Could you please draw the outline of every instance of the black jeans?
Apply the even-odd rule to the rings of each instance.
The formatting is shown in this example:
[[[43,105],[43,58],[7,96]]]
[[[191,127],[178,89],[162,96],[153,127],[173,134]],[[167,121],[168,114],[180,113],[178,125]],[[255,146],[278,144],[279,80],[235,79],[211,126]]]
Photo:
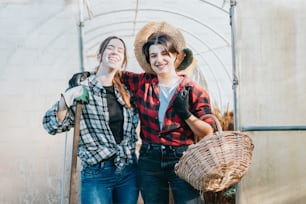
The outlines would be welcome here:
[[[195,189],[189,184],[177,176],[174,171],[174,166],[178,161],[184,152],[187,148],[187,146],[173,147],[175,146],[167,146],[155,144],[142,144],[140,151],[137,170],[138,176],[138,181],[142,196],[145,204],[165,204],[169,203],[169,184],[171,188],[174,201],[175,204],[192,204],[205,203],[201,199],[199,191]]]

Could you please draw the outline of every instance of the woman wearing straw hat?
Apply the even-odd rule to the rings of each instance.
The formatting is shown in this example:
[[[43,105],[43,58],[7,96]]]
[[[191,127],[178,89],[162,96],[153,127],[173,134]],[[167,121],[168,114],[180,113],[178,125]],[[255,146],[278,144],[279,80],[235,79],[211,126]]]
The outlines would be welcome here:
[[[183,36],[179,30],[165,22],[153,22],[144,26],[136,36],[135,45],[135,55],[140,65],[146,72],[138,74],[124,71],[122,74],[122,80],[134,94],[136,105],[139,111],[140,119],[140,135],[142,142],[138,163],[138,173],[139,185],[144,202],[153,204],[169,202],[169,185],[170,185],[175,204],[180,203],[202,203],[199,192],[186,182],[178,177],[174,171],[174,166],[180,158],[189,145],[194,143],[195,136],[202,137],[212,133],[212,127],[213,121],[210,119],[202,119],[207,114],[211,114],[211,108],[209,96],[206,90],[185,76],[177,74],[177,70],[187,68],[181,65],[187,62],[183,60],[187,53],[183,52],[185,45],[185,41]],[[192,56],[187,51],[189,60]],[[194,62],[194,60],[186,63]]]

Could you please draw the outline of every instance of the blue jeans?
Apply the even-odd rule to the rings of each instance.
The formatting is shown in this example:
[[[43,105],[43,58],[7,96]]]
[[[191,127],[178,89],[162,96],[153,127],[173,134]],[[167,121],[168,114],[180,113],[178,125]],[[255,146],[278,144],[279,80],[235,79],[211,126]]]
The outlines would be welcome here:
[[[192,187],[192,186],[177,176],[174,171],[174,166],[187,148],[187,146],[174,147],[172,146],[166,146],[154,144],[142,144],[139,157],[137,170],[138,176],[138,181],[141,193],[145,204],[169,204],[169,186],[171,187],[173,198],[175,204],[192,204],[205,203],[201,199],[200,192]]]
[[[137,184],[137,179],[136,172],[137,168],[136,159],[135,157],[134,163],[128,165],[121,169],[120,169],[115,166],[113,161],[102,162],[96,165],[84,168],[81,172],[81,198],[82,204],[110,204],[114,203],[123,204],[136,204],[138,199],[139,191]]]

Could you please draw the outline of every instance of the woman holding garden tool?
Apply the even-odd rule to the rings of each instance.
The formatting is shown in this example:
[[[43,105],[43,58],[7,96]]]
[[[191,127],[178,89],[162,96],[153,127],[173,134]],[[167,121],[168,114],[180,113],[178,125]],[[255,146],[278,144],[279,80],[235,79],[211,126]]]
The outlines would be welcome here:
[[[83,102],[80,123],[80,137],[78,145],[78,155],[81,161],[82,166],[81,175],[81,199],[82,203],[116,203],[133,204],[137,203],[138,195],[138,189],[136,179],[136,169],[137,165],[136,158],[135,149],[137,138],[136,129],[138,122],[138,115],[133,104],[130,93],[120,81],[120,76],[122,69],[126,67],[127,61],[126,47],[123,40],[115,36],[112,36],[107,38],[101,43],[98,54],[99,65],[95,73],[91,75],[87,72],[75,75],[70,79],[68,89],[61,96],[60,100],[53,105],[46,113],[43,119],[44,128],[52,135],[70,130],[75,124],[75,108],[78,100]],[[84,97],[88,92],[88,98]]]

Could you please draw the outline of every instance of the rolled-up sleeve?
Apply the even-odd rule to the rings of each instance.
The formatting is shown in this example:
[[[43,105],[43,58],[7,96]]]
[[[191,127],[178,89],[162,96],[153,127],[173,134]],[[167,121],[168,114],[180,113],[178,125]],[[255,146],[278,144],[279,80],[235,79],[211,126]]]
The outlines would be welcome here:
[[[213,119],[209,117],[206,117],[207,114],[212,114],[212,110],[211,106],[210,99],[208,92],[203,88],[196,84],[195,84],[191,92],[191,98],[193,106],[192,110],[195,115],[202,120],[207,123],[214,127],[214,123],[215,123]]]
[[[44,115],[42,123],[44,128],[49,134],[54,135],[58,133],[69,131],[73,125],[73,114],[70,109],[69,111],[68,109],[65,119],[61,122],[58,121],[56,114],[58,106],[58,103],[55,103]]]

